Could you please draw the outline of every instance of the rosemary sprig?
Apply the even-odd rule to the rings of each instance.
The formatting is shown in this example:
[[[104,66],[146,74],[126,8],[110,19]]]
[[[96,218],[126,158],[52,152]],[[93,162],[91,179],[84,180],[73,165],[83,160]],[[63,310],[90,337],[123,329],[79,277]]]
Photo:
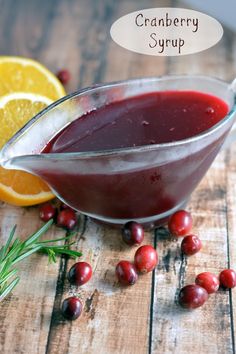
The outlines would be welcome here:
[[[17,275],[18,269],[14,267],[16,263],[21,261],[32,254],[39,251],[47,254],[49,259],[50,263],[56,262],[56,255],[67,255],[73,258],[79,257],[82,255],[80,252],[69,249],[73,242],[67,242],[75,234],[71,232],[68,236],[56,239],[44,240],[40,240],[40,238],[51,226],[54,221],[51,220],[44,224],[41,228],[31,235],[24,241],[22,241],[17,237],[14,238],[16,229],[16,226],[14,226],[5,245],[0,248],[0,301],[4,299],[13,289],[17,284],[21,278]],[[59,241],[67,241],[63,244],[54,244]]]

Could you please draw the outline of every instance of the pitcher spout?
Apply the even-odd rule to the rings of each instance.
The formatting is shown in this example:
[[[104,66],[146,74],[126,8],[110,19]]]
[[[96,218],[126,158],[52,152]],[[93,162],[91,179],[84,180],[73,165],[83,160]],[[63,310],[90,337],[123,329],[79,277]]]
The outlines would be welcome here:
[[[74,119],[80,115],[82,111],[81,106],[75,103],[75,99],[73,99],[74,94],[68,102],[68,96],[67,96],[57,101],[50,105],[34,117],[8,141],[0,151],[0,165],[5,168],[10,169],[16,169],[25,171],[35,173],[34,169],[28,164],[29,160],[34,162],[34,157],[40,154],[41,151],[52,137],[59,131]]]

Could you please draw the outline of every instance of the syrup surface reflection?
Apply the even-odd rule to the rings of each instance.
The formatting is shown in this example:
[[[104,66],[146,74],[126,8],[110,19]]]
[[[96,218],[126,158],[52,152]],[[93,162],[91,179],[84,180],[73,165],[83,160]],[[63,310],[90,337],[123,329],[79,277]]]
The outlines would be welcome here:
[[[47,153],[58,153],[90,151],[103,151],[108,149],[123,148],[171,142],[191,137],[204,131],[210,128],[221,120],[228,112],[228,105],[220,99],[214,96],[194,91],[167,91],[165,92],[154,92],[134,97],[121,101],[112,103],[86,114],[74,121],[49,142],[42,152]]]

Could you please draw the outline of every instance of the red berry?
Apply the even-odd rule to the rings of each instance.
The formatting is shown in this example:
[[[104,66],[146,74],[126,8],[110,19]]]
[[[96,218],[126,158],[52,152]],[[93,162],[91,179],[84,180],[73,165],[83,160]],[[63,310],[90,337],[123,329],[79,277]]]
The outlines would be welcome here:
[[[64,317],[69,320],[74,320],[78,318],[81,314],[82,310],[82,304],[81,300],[77,297],[72,296],[64,300],[62,304],[61,310]]]
[[[158,256],[156,250],[150,245],[146,245],[139,247],[135,254],[134,258],[134,262],[136,269],[142,273],[146,273],[151,271],[156,267],[158,260]]]
[[[200,250],[202,247],[202,243],[198,236],[194,235],[188,235],[183,238],[181,245],[181,249],[184,254],[188,256],[194,255],[195,254],[200,251]]]
[[[203,305],[208,298],[208,292],[202,287],[198,285],[192,284],[184,287],[180,290],[179,297],[179,304],[183,307],[190,309],[194,309],[199,307]]]
[[[184,210],[180,210],[176,212],[169,218],[168,226],[170,233],[175,236],[184,236],[188,234],[191,231],[192,227],[192,218],[190,213]]]
[[[195,280],[195,283],[200,286],[202,287],[210,294],[217,292],[220,283],[218,278],[215,274],[208,272],[205,272],[198,274]]]
[[[130,221],[125,224],[122,230],[122,237],[124,242],[129,245],[136,245],[141,244],[144,238],[144,230],[141,224],[138,223],[134,221]]]
[[[220,283],[221,286],[227,288],[234,288],[236,285],[236,272],[232,269],[226,269],[221,272],[219,277]]]
[[[69,230],[73,229],[76,224],[77,220],[75,211],[71,209],[65,209],[61,211],[60,211],[57,217],[57,225],[61,227],[64,227]]]
[[[57,77],[61,82],[64,86],[65,85],[70,81],[71,77],[70,73],[67,69],[63,69],[59,71],[58,70]]]
[[[70,269],[68,275],[68,279],[71,284],[75,285],[80,286],[84,284],[89,281],[92,275],[92,267],[86,262],[76,262]]]
[[[46,222],[53,218],[56,214],[56,208],[50,203],[46,203],[42,205],[41,205],[39,209],[39,213],[40,219]]]
[[[136,269],[134,265],[128,261],[123,260],[119,262],[116,267],[116,275],[120,283],[124,284],[125,285],[132,285],[137,281],[138,277],[138,275]]]

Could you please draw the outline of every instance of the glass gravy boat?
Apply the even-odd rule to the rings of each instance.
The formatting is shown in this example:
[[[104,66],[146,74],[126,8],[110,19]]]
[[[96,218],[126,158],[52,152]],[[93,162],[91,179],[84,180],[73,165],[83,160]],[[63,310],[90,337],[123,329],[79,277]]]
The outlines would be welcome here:
[[[69,95],[52,104],[33,118],[7,142],[0,152],[0,164],[5,168],[27,171],[44,179],[58,198],[75,209],[102,222],[121,225],[130,220],[135,220],[143,224],[160,224],[171,214],[185,205],[192,192],[205,174],[224,142],[234,122],[236,109],[233,85],[212,78],[199,76],[168,76],[159,78],[146,78],[101,85],[85,89]],[[57,132],[85,113],[115,101],[121,100],[144,93],[168,90],[194,90],[215,95],[225,101],[229,106],[229,113],[217,124],[202,133],[190,138],[174,142],[136,147],[93,152],[43,154],[39,153]]]

